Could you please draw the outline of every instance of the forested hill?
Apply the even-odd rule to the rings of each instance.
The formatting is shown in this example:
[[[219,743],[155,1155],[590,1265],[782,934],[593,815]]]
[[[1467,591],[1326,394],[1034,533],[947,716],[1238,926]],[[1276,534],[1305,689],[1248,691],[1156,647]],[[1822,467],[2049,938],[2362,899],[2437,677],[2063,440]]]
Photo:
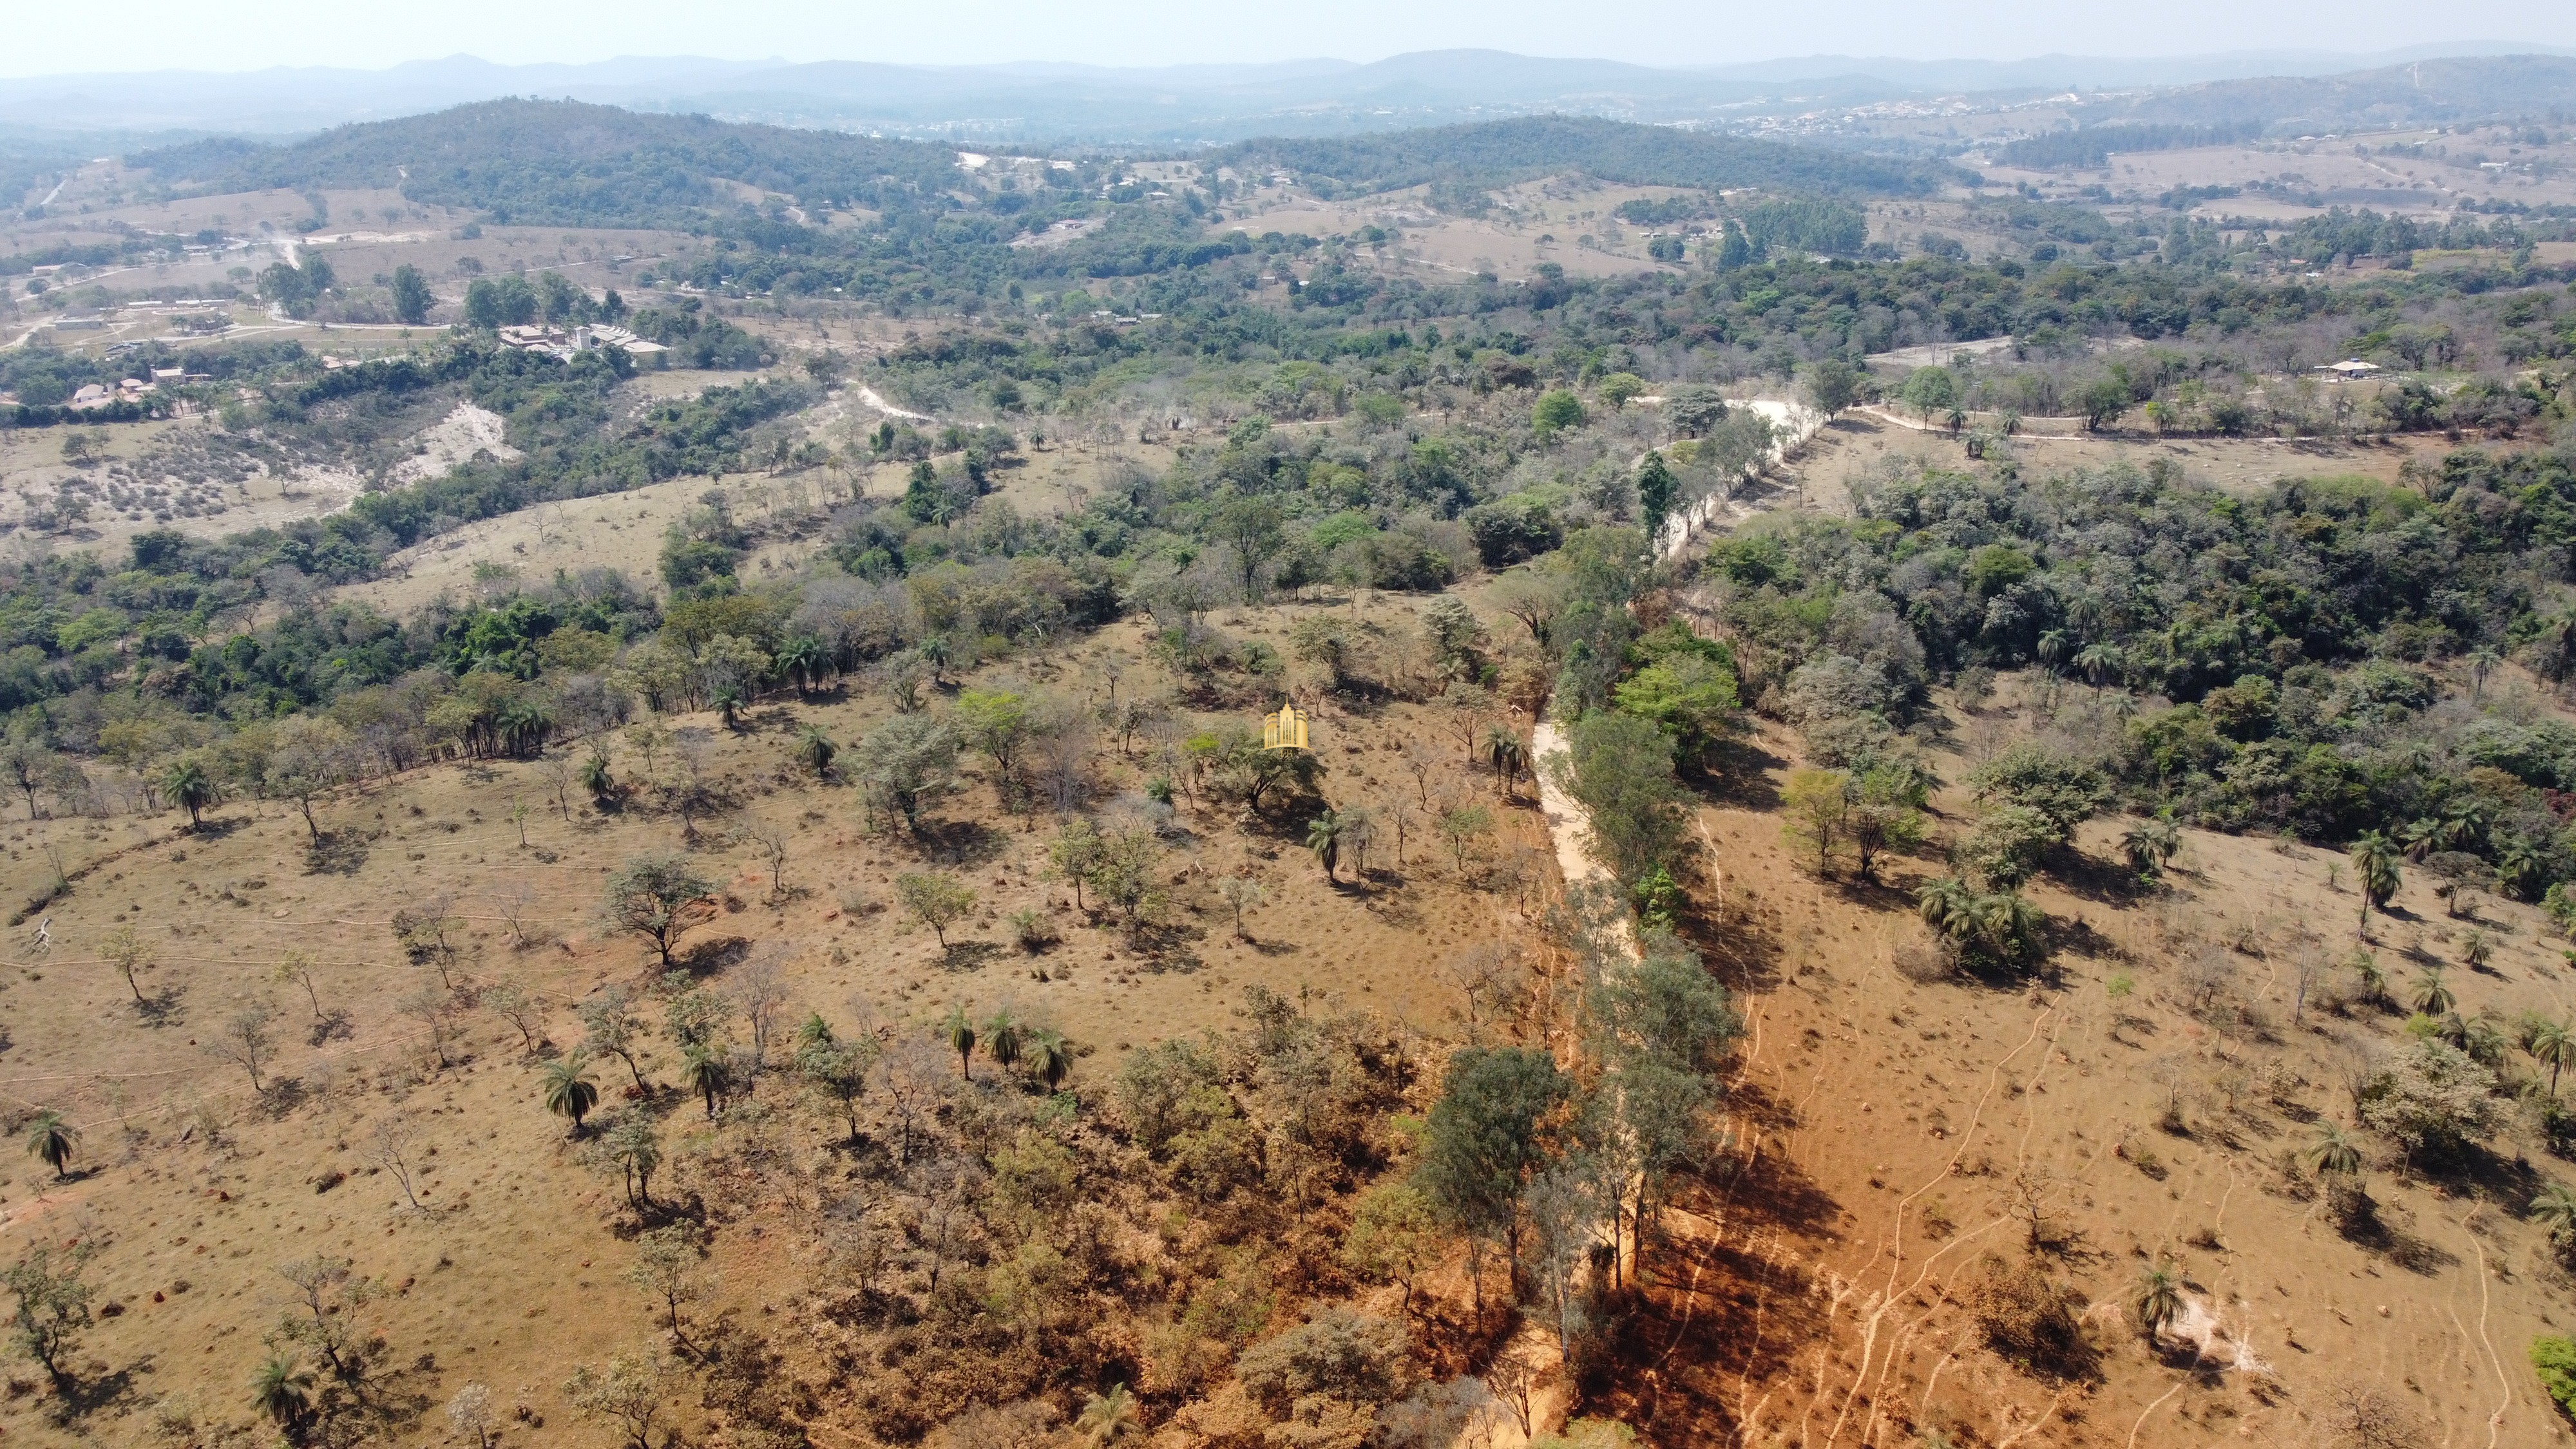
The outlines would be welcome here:
[[[1216,151],[1210,161],[1242,170],[1281,167],[1317,192],[1360,195],[1428,184],[1461,184],[1479,188],[1506,185],[1555,173],[1580,172],[1611,182],[1705,188],[1760,187],[1788,190],[1918,195],[1959,174],[1944,166],[1804,146],[1587,118],[1533,117],[1356,137],[1255,139]]]
[[[2277,135],[2336,129],[2535,118],[2576,108],[2576,57],[2517,55],[2428,59],[2374,70],[2322,77],[2272,77],[2214,82],[2110,99],[2081,108],[2080,117],[2088,126],[2115,121],[2210,126],[2254,121]]]
[[[395,120],[343,126],[285,147],[223,138],[136,154],[129,163],[151,169],[167,184],[192,190],[394,187],[421,203],[474,208],[503,220],[559,225],[647,225],[676,223],[727,200],[715,180],[734,181],[794,196],[807,206],[885,205],[935,192],[955,181],[955,151],[947,146],[822,131],[720,122],[701,116],[656,115],[572,102],[505,99]]]

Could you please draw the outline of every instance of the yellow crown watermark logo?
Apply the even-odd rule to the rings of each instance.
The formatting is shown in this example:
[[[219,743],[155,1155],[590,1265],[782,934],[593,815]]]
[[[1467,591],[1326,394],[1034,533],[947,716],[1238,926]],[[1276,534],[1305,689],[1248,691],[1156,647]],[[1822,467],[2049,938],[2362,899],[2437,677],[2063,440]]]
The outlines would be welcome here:
[[[1265,716],[1263,722],[1264,749],[1269,750],[1305,750],[1309,748],[1309,725],[1307,717],[1292,706],[1284,706],[1275,716]]]

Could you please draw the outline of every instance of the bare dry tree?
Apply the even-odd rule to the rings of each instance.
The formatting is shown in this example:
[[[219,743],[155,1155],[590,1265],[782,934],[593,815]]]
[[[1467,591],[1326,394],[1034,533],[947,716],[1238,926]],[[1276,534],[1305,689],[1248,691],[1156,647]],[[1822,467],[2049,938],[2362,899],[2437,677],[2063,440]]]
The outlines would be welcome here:
[[[488,1387],[479,1382],[469,1382],[448,1401],[445,1410],[452,1427],[460,1434],[471,1438],[476,1449],[489,1449],[501,1428]]]
[[[152,948],[142,940],[130,924],[120,927],[103,940],[100,947],[102,956],[116,967],[127,983],[137,1005],[142,1005],[146,1002],[139,989],[139,974],[154,964],[155,954]]]
[[[792,838],[786,827],[755,817],[746,816],[736,822],[730,833],[738,840],[752,847],[767,864],[771,877],[770,900],[775,901],[785,898],[783,871],[791,850]]]
[[[401,1013],[419,1023],[427,1036],[438,1067],[442,1070],[451,1065],[447,1049],[459,1033],[458,1004],[454,993],[425,986],[403,999],[397,1005]]]
[[[415,1211],[426,1211],[418,1196],[418,1164],[422,1156],[418,1128],[397,1111],[378,1119],[372,1130],[366,1150],[367,1159],[394,1176],[410,1208]]]
[[[442,986],[453,990],[452,973],[457,955],[451,935],[460,925],[454,914],[454,897],[439,893],[397,910],[389,922],[394,935],[412,962],[432,965],[439,974]]]
[[[274,1055],[275,1037],[272,1028],[276,1012],[266,1000],[255,1000],[245,1004],[227,1019],[208,1050],[244,1068],[256,1093],[266,1093],[261,1071]]]
[[[273,973],[273,979],[282,984],[297,984],[307,991],[309,1004],[317,1021],[326,1017],[319,1005],[318,994],[312,968],[315,963],[312,955],[299,949],[289,949]]]
[[[545,1014],[543,1003],[516,982],[503,982],[484,989],[479,995],[479,1004],[504,1019],[522,1035],[524,1050],[536,1052]]]
[[[1545,1373],[1544,1365],[1525,1347],[1515,1342],[1495,1355],[1483,1376],[1483,1382],[1493,1396],[1509,1408],[1525,1437],[1533,1432],[1533,1400]]]
[[[536,891],[524,881],[511,881],[496,887],[492,900],[496,913],[501,917],[510,933],[514,949],[525,949],[530,943],[526,922],[527,913],[536,900]]]
[[[753,1081],[769,1062],[773,1040],[792,993],[775,959],[756,959],[733,973],[728,994],[750,1031],[749,1064]]]
[[[1527,979],[1527,966],[1520,948],[1514,943],[1497,941],[1475,944],[1453,955],[1438,968],[1441,979],[1460,993],[1461,1005],[1455,1009],[1471,1044],[1482,1042],[1486,1030],[1498,1020],[1506,1003],[1521,991]]]
[[[1445,755],[1417,737],[1406,741],[1402,756],[1402,766],[1417,782],[1419,807],[1427,813],[1430,808],[1429,780],[1445,761]]]
[[[558,752],[544,755],[539,762],[540,772],[555,800],[561,818],[568,823],[570,793],[579,776],[579,766],[568,752]]]
[[[1232,912],[1235,936],[1239,939],[1249,939],[1244,930],[1243,919],[1244,912],[1258,906],[1266,898],[1266,891],[1260,883],[1248,877],[1232,876],[1218,881],[1216,893]]]

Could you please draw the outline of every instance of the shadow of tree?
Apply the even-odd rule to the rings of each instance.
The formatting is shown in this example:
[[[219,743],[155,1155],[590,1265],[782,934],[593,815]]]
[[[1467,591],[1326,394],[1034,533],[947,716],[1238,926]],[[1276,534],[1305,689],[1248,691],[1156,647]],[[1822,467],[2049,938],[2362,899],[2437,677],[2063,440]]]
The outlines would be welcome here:
[[[158,1028],[176,1024],[184,994],[182,988],[174,985],[166,985],[138,1001],[135,1007],[137,1014],[147,1026]]]
[[[981,821],[923,821],[912,839],[923,858],[943,860],[954,866],[983,865],[999,857],[1007,846],[1007,836]]]
[[[312,1096],[300,1078],[279,1077],[267,1080],[266,1090],[258,1095],[256,1102],[260,1112],[275,1121],[290,1115]]]
[[[157,1360],[149,1353],[132,1364],[101,1374],[74,1377],[59,1386],[50,1416],[59,1426],[68,1428],[73,1420],[90,1417],[108,1409],[125,1413],[141,1406],[143,1398],[137,1380],[156,1372]]]
[[[940,958],[941,969],[954,973],[979,969],[1002,955],[1006,949],[1000,942],[978,939],[953,942],[947,945]]]
[[[751,943],[747,938],[736,936],[721,936],[696,941],[674,955],[673,969],[683,971],[694,977],[712,976],[739,963],[749,955]]]
[[[352,877],[367,864],[373,835],[355,830],[324,831],[319,840],[308,847],[305,858],[307,874],[334,874]]]
[[[1581,1383],[1586,1410],[1632,1424],[1651,1443],[1734,1443],[1741,1429],[1736,1385],[1785,1372],[1831,1329],[1824,1296],[1811,1291],[1795,1239],[1810,1250],[1832,1235],[1843,1208],[1781,1153],[1761,1153],[1750,1163],[1731,1153],[1699,1177],[1677,1183],[1663,1229],[1649,1235],[1638,1260],[1637,1275],[1606,1333],[1602,1352],[1586,1364]],[[1753,1104],[1763,1116],[1777,1115],[1768,1104]],[[1722,1220],[1729,1229],[1718,1235],[1707,1228]]]
[[[2043,865],[2048,877],[2071,895],[2095,903],[2124,908],[2136,905],[2154,894],[2158,887],[2142,880],[2124,864],[2101,860],[2068,846],[2052,850]]]
[[[1693,771],[1688,782],[1708,801],[1728,807],[1759,812],[1776,811],[1781,801],[1769,775],[1788,763],[1747,737],[1723,740],[1708,752],[1705,770]]]

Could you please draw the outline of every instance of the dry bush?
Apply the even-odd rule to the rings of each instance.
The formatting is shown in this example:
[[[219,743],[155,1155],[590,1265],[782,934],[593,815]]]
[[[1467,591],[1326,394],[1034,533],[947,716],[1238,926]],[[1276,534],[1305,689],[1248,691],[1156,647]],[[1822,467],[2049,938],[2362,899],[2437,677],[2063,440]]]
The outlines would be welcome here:
[[[1040,1449],[1054,1442],[1054,1426],[1060,1414],[1056,1407],[1043,1399],[1031,1399],[994,1407],[974,1406],[943,1424],[924,1438],[924,1449]]]
[[[1916,940],[1905,940],[1892,950],[1892,964],[1899,975],[1916,984],[1930,984],[1951,979],[1956,973],[1954,963],[1941,952],[1926,943]]]
[[[2361,1379],[2341,1379],[2327,1386],[2317,1409],[2317,1449],[2417,1449],[2432,1442],[2428,1428],[2402,1395],[2381,1384]]]
[[[2015,1265],[1990,1252],[1972,1269],[1964,1297],[1989,1346],[2000,1355],[2042,1376],[2061,1379],[2091,1379],[2099,1376],[2101,1351],[2085,1330],[2078,1316],[2085,1302],[2082,1294],[2050,1278],[2038,1264],[2027,1259]]]
[[[2221,951],[2211,948],[2195,953],[2178,975],[2176,989],[2188,1014],[2203,1021],[2223,1019],[2227,1014],[2229,991],[2236,974],[2232,964]]]

